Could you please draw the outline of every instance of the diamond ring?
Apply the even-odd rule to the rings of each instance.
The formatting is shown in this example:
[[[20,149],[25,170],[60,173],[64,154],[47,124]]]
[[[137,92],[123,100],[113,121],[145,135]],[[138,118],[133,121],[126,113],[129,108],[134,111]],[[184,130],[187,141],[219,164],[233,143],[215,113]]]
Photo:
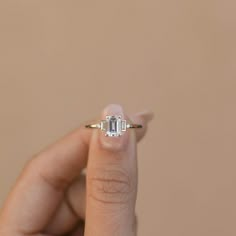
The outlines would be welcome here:
[[[123,132],[124,132],[129,128],[142,128],[142,125],[138,124],[132,124],[128,123],[125,119],[124,121],[121,116],[111,115],[113,116],[106,116],[106,118],[105,120],[101,120],[100,123],[92,124],[85,125],[86,129],[87,128],[101,129],[104,133],[105,131],[105,136],[114,137],[114,136],[116,137],[121,136]]]

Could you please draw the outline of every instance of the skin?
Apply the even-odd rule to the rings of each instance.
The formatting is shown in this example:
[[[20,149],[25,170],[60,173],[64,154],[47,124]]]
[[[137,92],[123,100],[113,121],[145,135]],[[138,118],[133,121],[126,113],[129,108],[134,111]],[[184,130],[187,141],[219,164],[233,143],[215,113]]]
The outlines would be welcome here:
[[[152,113],[148,112],[144,112],[132,115],[129,118],[125,115],[121,106],[112,104],[105,108],[101,116],[101,120],[107,115],[122,115],[127,119],[135,123],[139,123],[143,125],[143,129],[130,129],[120,137],[105,137],[103,133],[99,130],[95,130],[87,129],[82,126],[70,133],[60,140],[51,145],[31,159],[26,165],[9,195],[0,213],[0,236],[52,236],[57,235],[84,236],[108,236],[112,235],[119,236],[136,236],[137,232],[137,226],[135,214],[135,205],[137,193],[137,142],[142,139],[147,129],[147,123],[152,117]],[[82,172],[86,167],[86,174]]]

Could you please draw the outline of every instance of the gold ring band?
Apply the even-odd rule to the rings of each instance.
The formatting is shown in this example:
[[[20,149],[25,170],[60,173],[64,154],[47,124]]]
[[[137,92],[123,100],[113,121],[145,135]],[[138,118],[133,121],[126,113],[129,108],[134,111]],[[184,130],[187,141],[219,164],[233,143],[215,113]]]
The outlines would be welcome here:
[[[127,124],[127,128],[142,128],[144,127],[140,124]]]
[[[100,129],[100,124],[88,124],[84,126],[87,128],[96,129]]]

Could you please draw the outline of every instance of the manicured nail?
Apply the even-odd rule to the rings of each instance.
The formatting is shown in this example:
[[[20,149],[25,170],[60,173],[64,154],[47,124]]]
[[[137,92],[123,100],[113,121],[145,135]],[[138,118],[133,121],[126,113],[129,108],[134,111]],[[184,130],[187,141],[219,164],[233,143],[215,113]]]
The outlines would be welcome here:
[[[154,116],[154,113],[153,112],[148,110],[144,110],[144,111],[136,113],[135,116],[141,117],[147,122],[151,122],[149,121],[153,120]]]

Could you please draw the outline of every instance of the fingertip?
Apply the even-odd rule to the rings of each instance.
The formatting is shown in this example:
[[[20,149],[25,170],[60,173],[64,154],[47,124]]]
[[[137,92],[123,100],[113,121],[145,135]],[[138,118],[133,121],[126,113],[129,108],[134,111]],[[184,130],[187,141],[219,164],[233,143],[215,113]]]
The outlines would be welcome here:
[[[148,127],[148,123],[154,118],[154,113],[152,111],[146,110],[145,111],[139,112],[132,115],[130,117],[131,122],[137,124],[141,124],[142,126],[142,128],[141,129],[137,129],[135,130],[136,136],[137,141],[139,141],[144,137],[147,132]]]
[[[155,113],[149,110],[145,110],[140,112],[139,112],[135,114],[134,115],[138,117],[141,117],[144,121],[148,123],[153,120],[155,115],[153,114]]]

